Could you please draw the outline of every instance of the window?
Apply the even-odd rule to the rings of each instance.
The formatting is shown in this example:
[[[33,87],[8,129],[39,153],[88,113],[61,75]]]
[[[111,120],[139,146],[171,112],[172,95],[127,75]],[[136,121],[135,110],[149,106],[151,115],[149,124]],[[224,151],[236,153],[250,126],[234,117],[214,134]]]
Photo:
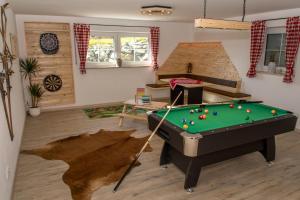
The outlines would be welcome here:
[[[150,58],[149,37],[148,33],[133,33],[111,32],[92,32],[89,43],[89,47],[87,55],[87,68],[96,68],[119,67],[123,66],[125,67],[146,66],[150,65]],[[117,62],[117,60],[121,60],[121,66],[120,66],[120,61]]]
[[[136,63],[137,62],[145,62],[149,61],[149,46],[148,37],[131,37],[125,36],[120,38],[121,48],[121,59],[126,62]]]
[[[270,64],[271,63],[275,63],[275,66],[280,67],[285,67],[285,42],[286,34],[284,33],[279,33],[277,34],[268,34],[267,37],[267,42],[266,46],[265,55],[264,65],[266,66]]]
[[[283,75],[284,74],[286,69],[285,66],[285,55],[286,37],[285,28],[279,27],[269,27],[267,30],[267,34],[262,54],[261,59],[258,65],[258,72],[265,72],[273,74],[279,74]]]
[[[87,62],[93,64],[109,64],[107,65],[111,64],[111,65],[115,63],[115,46],[114,37],[102,36],[91,36],[90,38],[88,51],[87,56]]]

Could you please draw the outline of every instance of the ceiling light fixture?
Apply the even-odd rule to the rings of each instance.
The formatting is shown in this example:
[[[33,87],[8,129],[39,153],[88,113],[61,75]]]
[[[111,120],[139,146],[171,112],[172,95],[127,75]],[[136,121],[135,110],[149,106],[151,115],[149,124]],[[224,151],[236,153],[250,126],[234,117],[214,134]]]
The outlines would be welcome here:
[[[203,18],[195,19],[195,27],[198,28],[204,28],[219,29],[238,30],[247,30],[251,29],[251,22],[246,22],[244,21],[246,10],[246,0],[243,0],[243,14],[242,21],[228,20],[211,19],[207,19],[206,16],[206,0],[204,0],[204,14]]]
[[[141,10],[140,10],[143,15],[168,15],[172,14],[173,10],[172,7],[168,6],[164,6],[155,5],[151,6],[145,6],[141,7]]]

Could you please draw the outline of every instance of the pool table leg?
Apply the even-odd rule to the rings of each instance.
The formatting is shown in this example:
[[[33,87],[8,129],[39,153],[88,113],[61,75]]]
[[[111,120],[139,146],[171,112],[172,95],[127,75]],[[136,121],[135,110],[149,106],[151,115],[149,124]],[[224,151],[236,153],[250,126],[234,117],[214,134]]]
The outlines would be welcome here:
[[[160,159],[160,166],[164,166],[170,163],[169,153],[170,145],[166,142],[164,142],[164,143],[161,154]]]
[[[275,138],[274,136],[263,140],[263,146],[264,146],[263,150],[262,150],[259,152],[263,155],[267,162],[271,162],[275,160],[276,145],[275,144]]]
[[[201,165],[200,167],[199,162],[197,162],[196,158],[191,158],[189,161],[185,175],[185,179],[184,188],[187,190],[189,190],[196,186],[200,175],[201,169]]]

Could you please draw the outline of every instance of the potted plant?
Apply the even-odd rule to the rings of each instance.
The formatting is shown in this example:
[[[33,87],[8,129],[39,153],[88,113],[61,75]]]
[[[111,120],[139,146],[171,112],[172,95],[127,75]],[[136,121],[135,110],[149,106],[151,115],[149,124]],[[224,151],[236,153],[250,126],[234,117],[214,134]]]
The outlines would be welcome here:
[[[31,116],[35,117],[40,115],[40,111],[39,102],[42,97],[42,96],[44,92],[40,84],[34,83],[36,84],[32,84],[28,87],[31,97],[31,107],[29,108],[29,112]]]
[[[35,77],[39,70],[39,66],[38,61],[36,58],[27,58],[23,59],[20,59],[20,64],[21,72],[25,80],[28,79],[28,84],[29,82],[28,89],[29,93],[31,97],[31,106],[29,106],[29,114],[34,117],[40,115],[40,111],[39,102],[42,97],[42,96],[44,93],[40,84],[36,83],[33,83],[33,77]]]

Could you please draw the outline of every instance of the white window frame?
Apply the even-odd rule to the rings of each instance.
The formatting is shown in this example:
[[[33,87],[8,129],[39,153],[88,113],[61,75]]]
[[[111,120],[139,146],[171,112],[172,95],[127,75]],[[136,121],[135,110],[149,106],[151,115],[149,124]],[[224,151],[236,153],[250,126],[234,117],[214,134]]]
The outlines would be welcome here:
[[[123,32],[118,34],[118,47],[117,58],[121,58],[121,37],[147,37],[148,39],[148,44],[149,60],[147,61],[136,62],[132,61],[123,61],[122,66],[125,67],[133,67],[146,66],[150,66],[151,64],[151,57],[150,44],[150,40],[149,33],[129,33]]]
[[[111,32],[105,32],[95,31],[91,31],[91,36],[106,37],[112,37],[114,41],[114,49],[115,55],[117,58],[117,53],[116,55],[117,49],[116,50],[117,45],[116,43],[117,39],[117,35],[115,33]],[[104,62],[100,63],[96,62],[88,62],[87,60],[86,68],[110,68],[117,67],[116,62],[115,60],[113,63],[109,62]]]
[[[151,66],[151,54],[150,47],[151,43],[150,38],[150,34],[147,32],[121,32],[107,31],[91,30],[91,36],[97,36],[101,37],[105,36],[114,38],[114,48],[116,59],[114,63],[106,62],[108,63],[97,63],[87,62],[86,66],[87,70],[89,68],[108,68],[137,67],[144,67]],[[148,44],[149,59],[148,61],[136,62],[127,61],[123,61],[121,67],[118,67],[116,61],[119,58],[121,58],[121,40],[120,42],[121,37],[147,37],[149,45]]]
[[[284,34],[286,33],[286,29],[283,27],[268,27],[267,30],[266,39],[265,37],[263,48],[262,54],[260,60],[258,64],[258,72],[268,72],[268,65],[265,65],[265,60],[267,44],[267,40],[268,34]],[[275,66],[275,69],[280,68],[282,68],[282,70],[285,70],[285,67],[277,66]],[[283,76],[283,73],[279,73],[279,74],[282,74]],[[274,74],[278,74],[278,73],[274,73]]]
[[[264,58],[263,63],[264,61],[264,65],[267,65],[265,64],[266,60],[266,54],[268,42],[268,39],[269,35],[281,35],[281,41],[280,39],[281,43],[280,43],[279,58],[278,62],[279,64],[281,60],[281,56],[283,51],[285,52],[286,51],[281,49],[283,44],[282,45],[283,35],[286,33],[268,33],[266,39],[267,40],[266,43]],[[281,66],[275,66],[278,67],[283,67]],[[274,51],[273,49],[272,51]]]

